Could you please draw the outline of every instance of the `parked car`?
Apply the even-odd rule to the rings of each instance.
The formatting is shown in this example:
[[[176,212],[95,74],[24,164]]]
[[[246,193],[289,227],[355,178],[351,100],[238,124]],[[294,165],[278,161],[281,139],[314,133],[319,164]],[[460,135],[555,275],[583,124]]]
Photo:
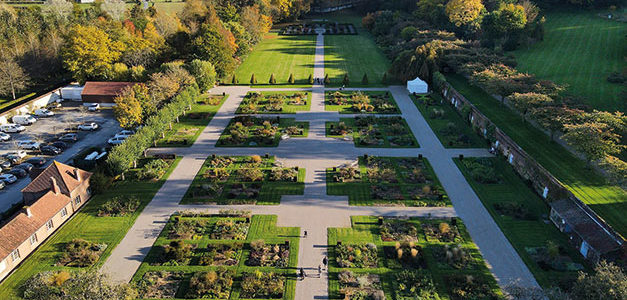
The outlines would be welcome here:
[[[28,115],[17,115],[12,117],[12,122],[16,124],[23,125],[30,125],[34,124],[37,120],[32,116]]]
[[[4,158],[5,159],[10,162],[11,166],[12,165],[16,164],[20,162],[22,158],[15,154],[7,154],[3,156]]]
[[[68,133],[66,134],[65,134],[58,139],[59,141],[68,142],[76,142],[78,139],[78,135],[75,133]]]
[[[32,164],[25,162],[14,167],[17,168],[22,169],[28,172],[30,172],[33,168],[34,166]]]
[[[47,161],[45,158],[41,157],[32,157],[28,159],[24,162],[27,163],[31,164],[35,167],[43,167]]]
[[[5,133],[15,133],[20,132],[25,130],[25,127],[21,125],[12,123],[8,124],[0,125],[0,131],[4,132]]]
[[[0,181],[0,190],[4,189],[6,185],[5,184],[1,179]]]
[[[34,150],[39,149],[40,145],[40,143],[30,140],[20,140],[22,141],[17,141],[17,147],[21,149]]]
[[[4,171],[4,169],[8,169],[10,168],[12,164],[9,160],[5,159],[0,159],[0,169],[1,167]]]
[[[14,175],[7,173],[3,174],[0,174],[0,181],[4,182],[6,184],[11,184],[16,182],[17,181],[17,177]]]
[[[119,132],[113,137],[127,137],[133,135],[135,132],[131,130],[123,130]]]
[[[22,150],[19,150],[15,151],[9,152],[3,155],[4,157],[11,156],[16,156],[20,158],[20,159],[24,158],[27,154],[26,155],[26,151]]]
[[[51,111],[45,108],[39,108],[41,109],[37,109],[34,111],[34,115],[38,117],[49,117],[54,116],[54,112]]]
[[[93,122],[87,122],[89,123],[84,123],[79,125],[78,128],[80,130],[89,131],[93,131],[98,129],[98,124]]]
[[[19,168],[12,168],[12,169],[6,172],[6,173],[11,174],[17,177],[18,178],[23,178],[27,176],[28,174],[28,172],[23,169]]]
[[[42,146],[40,149],[41,153],[45,155],[47,155],[54,156],[59,154],[62,153],[62,150],[56,147],[46,145],[48,146]]]
[[[0,140],[3,141],[7,141],[11,139],[11,136],[9,134],[2,132],[0,132]]]
[[[126,137],[112,137],[106,142],[111,145],[119,145],[123,143],[125,141]]]
[[[64,142],[60,141],[56,141],[49,144],[50,145],[56,147],[62,150],[65,150],[70,147],[70,145]]]
[[[88,107],[88,111],[90,111],[94,112],[99,110],[100,109],[100,105],[97,103],[93,103],[95,104],[90,104]]]

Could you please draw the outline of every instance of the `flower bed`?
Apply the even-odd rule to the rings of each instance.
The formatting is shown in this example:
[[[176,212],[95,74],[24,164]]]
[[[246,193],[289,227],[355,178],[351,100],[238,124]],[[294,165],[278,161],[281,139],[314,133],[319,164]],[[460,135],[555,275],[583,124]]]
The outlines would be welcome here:
[[[344,92],[336,91],[334,92],[327,92],[325,96],[325,109],[329,111],[338,111],[341,113],[385,114],[400,114],[400,111],[391,95],[387,92],[364,92],[360,91],[350,92]]]
[[[240,243],[236,243],[232,244],[210,244],[204,249],[197,251],[197,261],[193,264],[197,265],[208,266],[232,266],[238,264],[238,258],[241,252],[243,245]]]
[[[249,225],[248,223],[231,219],[221,219],[216,222],[212,228],[210,236],[211,239],[238,240],[244,240],[247,236]]]
[[[271,245],[267,244],[262,240],[258,240],[250,242],[250,253],[246,262],[246,265],[251,266],[259,266],[284,267],[288,266],[290,250],[289,244],[277,244]]]
[[[142,278],[137,284],[137,286],[140,298],[153,298],[157,299],[174,298],[184,276],[183,272],[153,271],[149,272],[146,272]]]
[[[410,300],[414,299],[429,300],[435,300],[440,299],[439,295],[430,275],[424,272],[407,270],[403,270],[394,274],[395,284],[394,289],[397,300]]]
[[[446,222],[440,222],[439,224],[431,223],[426,223],[422,224],[422,227],[428,240],[435,240],[440,242],[449,243],[458,243],[464,241],[459,233],[456,223],[456,219],[452,219],[455,220],[453,224]]]
[[[274,114],[283,113],[294,113],[297,111],[307,111],[310,109],[311,101],[311,92],[249,92],[244,98],[237,110],[235,114],[259,114],[270,113]]]
[[[395,268],[399,267],[399,265],[403,268],[425,268],[426,266],[423,249],[418,245],[413,242],[403,241],[405,242],[396,242],[394,246],[384,246],[384,253],[387,260],[387,265],[391,268]]]
[[[366,244],[346,245],[345,244],[337,245],[336,249],[337,257],[337,263],[340,267],[347,268],[376,268],[378,264],[378,256],[377,245],[370,243]]]
[[[222,147],[277,147],[281,138],[304,137],[307,135],[307,122],[297,122],[293,119],[281,118],[260,118],[248,116],[235,116],[229,123],[220,137],[216,145]]]
[[[258,270],[251,273],[244,273],[242,281],[242,291],[240,295],[241,298],[260,299],[279,299],[283,297],[285,283],[285,279],[283,275],[271,272],[266,273]]]
[[[386,241],[417,241],[418,231],[415,225],[411,223],[403,221],[385,220],[380,227],[381,240]]]
[[[457,274],[452,274],[445,277],[449,292],[452,300],[480,299],[489,300],[496,300],[500,298],[494,291],[492,287],[488,282],[488,281],[481,277],[471,275]]]
[[[381,286],[381,282],[379,276],[374,274],[356,274],[350,271],[341,271],[338,276],[338,278],[340,285],[340,292],[344,297],[344,299],[352,300],[365,299],[376,299],[385,300],[385,295]]]
[[[475,267],[475,262],[471,254],[471,250],[465,248],[460,244],[447,244],[443,245],[439,245],[434,247],[433,251],[433,255],[438,263],[438,265],[444,268],[463,269],[470,269]]]
[[[119,217],[126,216],[135,212],[140,206],[140,202],[138,198],[134,196],[116,196],[106,202],[99,208],[98,213],[98,217]]]
[[[334,137],[341,137],[346,138],[348,134],[354,141],[356,147],[386,147],[391,148],[414,147],[419,146],[409,127],[404,119],[400,117],[378,117],[368,116],[366,117],[356,117],[353,119],[345,118],[341,118],[339,122],[328,122],[327,127],[327,136]]]
[[[57,263],[58,266],[75,267],[88,267],[94,264],[98,259],[107,246],[106,244],[99,244],[80,239],[75,239],[65,244],[63,251]]]
[[[201,298],[228,299],[230,294],[233,281],[236,272],[234,270],[221,267],[215,270],[194,273],[190,280],[186,298],[190,298],[194,299]]]

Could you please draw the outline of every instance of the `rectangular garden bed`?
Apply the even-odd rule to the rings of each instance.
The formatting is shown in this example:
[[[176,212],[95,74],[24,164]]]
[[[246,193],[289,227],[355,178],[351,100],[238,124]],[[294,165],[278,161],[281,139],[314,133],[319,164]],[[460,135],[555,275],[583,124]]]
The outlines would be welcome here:
[[[330,91],[325,93],[325,110],[330,111],[338,111],[344,114],[399,114],[401,113],[391,93],[387,92],[374,92],[352,91]]]
[[[224,130],[217,142],[216,146],[221,147],[277,147],[281,139],[307,137],[309,122],[297,122],[292,118],[262,118],[250,116],[237,116],[231,120]]]
[[[310,91],[294,92],[257,92],[253,91],[248,93],[244,98],[237,110],[235,114],[293,114],[299,111],[309,111],[311,106],[311,100],[312,94]]]
[[[341,118],[339,122],[327,122],[326,127],[326,136],[347,139],[352,139],[356,147],[379,148],[408,148],[419,147],[418,143],[406,121],[401,117],[378,117],[370,116],[362,117],[358,116],[353,119],[349,118]]]

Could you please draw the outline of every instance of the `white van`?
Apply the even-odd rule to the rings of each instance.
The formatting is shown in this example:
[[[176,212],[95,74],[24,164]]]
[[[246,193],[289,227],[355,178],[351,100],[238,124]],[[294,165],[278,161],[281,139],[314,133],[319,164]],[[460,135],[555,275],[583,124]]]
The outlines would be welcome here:
[[[33,124],[37,121],[33,116],[27,115],[17,115],[12,118],[12,120],[13,122],[20,125],[29,125]]]
[[[34,115],[40,117],[47,117],[54,116],[54,112],[53,112],[49,110],[44,108],[39,108],[41,109],[37,109],[34,111]]]
[[[25,130],[25,127],[21,125],[17,124],[3,124],[5,125],[0,125],[0,131],[7,133],[13,133],[20,132]]]

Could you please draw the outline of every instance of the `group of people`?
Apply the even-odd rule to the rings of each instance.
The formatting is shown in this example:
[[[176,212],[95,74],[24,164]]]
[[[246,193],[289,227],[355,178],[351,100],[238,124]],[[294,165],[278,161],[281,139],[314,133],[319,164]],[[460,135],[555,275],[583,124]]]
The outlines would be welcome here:
[[[327,256],[325,256],[322,261],[322,265],[318,265],[318,277],[321,277],[322,269],[327,270],[328,260]],[[306,275],[305,271],[303,267],[302,266],[299,270],[299,277],[303,280],[305,279]],[[306,237],[306,233],[305,231],[305,235]]]

